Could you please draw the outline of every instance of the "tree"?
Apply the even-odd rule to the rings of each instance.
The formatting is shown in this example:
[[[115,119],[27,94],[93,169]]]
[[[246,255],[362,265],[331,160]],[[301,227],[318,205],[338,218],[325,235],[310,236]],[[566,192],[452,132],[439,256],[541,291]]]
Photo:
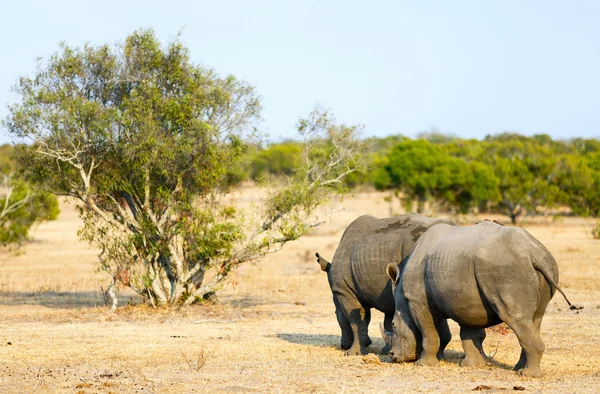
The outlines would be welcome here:
[[[7,144],[0,147],[0,246],[6,246],[20,243],[27,239],[30,227],[36,222],[43,220],[53,220],[59,215],[58,203],[55,197],[47,193],[41,192],[34,193],[28,185],[17,176],[13,158],[14,148]]]
[[[381,190],[388,189],[391,182],[386,166],[389,162],[389,155],[394,146],[408,138],[399,134],[382,138],[372,137],[366,141],[370,149],[370,152],[368,161],[370,164],[370,168],[360,175],[360,180],[355,184],[362,184],[373,185],[376,189]]]
[[[541,136],[531,138],[509,133],[505,133],[492,137],[488,137],[482,142],[483,148],[479,160],[491,167],[500,182],[499,188],[501,197],[498,207],[502,212],[511,218],[511,222],[515,224],[520,216],[529,212],[535,213],[536,209],[541,206],[551,208],[564,201],[565,197],[559,186],[558,177],[560,171],[559,156],[553,144],[549,143],[547,139]]]
[[[21,147],[21,159],[27,179],[36,185],[76,200],[84,223],[79,235],[101,250],[100,269],[110,273],[114,283],[121,283],[147,298],[152,305],[190,303],[208,298],[224,284],[230,272],[240,265],[278,250],[287,242],[299,238],[315,224],[312,214],[357,166],[348,164],[361,155],[355,127],[336,126],[328,112],[318,109],[299,123],[303,150],[302,165],[283,189],[272,189],[263,208],[245,216],[227,195],[237,184],[241,159],[255,131],[260,112],[260,101],[253,87],[231,76],[220,77],[214,70],[191,63],[187,49],[177,39],[163,48],[151,30],[133,32],[122,45],[74,48],[65,45],[45,63],[41,63],[35,76],[20,78],[16,90],[21,96],[20,102],[10,107],[10,114],[5,123],[10,133],[32,142]]]
[[[565,196],[565,201],[571,208],[575,214],[587,216],[600,216],[600,151],[587,154],[583,156],[573,155],[565,155],[560,158],[560,170],[557,178],[557,182]]]
[[[387,179],[381,175],[378,180],[382,183],[387,180],[388,186],[399,190],[408,202],[417,200],[418,212],[422,212],[427,201],[446,204],[450,208],[465,213],[474,207],[487,202],[495,202],[498,198],[498,180],[489,167],[481,163],[475,162],[469,162],[462,158],[449,155],[442,146],[432,144],[428,141],[422,139],[413,141],[406,140],[395,146],[389,156],[388,162],[385,166],[388,175]]]
[[[256,180],[268,174],[290,176],[298,169],[301,163],[301,156],[302,148],[298,143],[289,141],[278,144],[273,144],[262,150],[258,150],[250,159],[251,177]]]

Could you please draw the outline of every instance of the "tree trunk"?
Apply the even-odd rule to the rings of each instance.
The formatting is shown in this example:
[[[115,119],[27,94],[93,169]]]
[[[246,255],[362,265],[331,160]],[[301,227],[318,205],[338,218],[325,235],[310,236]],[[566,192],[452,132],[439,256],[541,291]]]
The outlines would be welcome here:
[[[417,196],[417,213],[422,214],[424,210],[426,199],[421,196]]]
[[[117,296],[115,292],[115,286],[116,280],[115,278],[111,284],[110,284],[108,289],[106,290],[105,295],[108,304],[109,302],[110,304],[110,312],[115,312],[117,308],[118,305],[118,301]]]

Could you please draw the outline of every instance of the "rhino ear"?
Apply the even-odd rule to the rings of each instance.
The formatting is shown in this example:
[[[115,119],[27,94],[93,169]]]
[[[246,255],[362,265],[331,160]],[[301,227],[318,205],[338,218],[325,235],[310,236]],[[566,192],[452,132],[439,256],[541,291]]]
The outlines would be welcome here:
[[[393,263],[389,263],[386,267],[386,272],[388,276],[392,281],[392,285],[396,285],[399,278],[400,272],[400,270],[398,266],[398,263],[394,262]]]
[[[329,262],[321,256],[320,256],[318,252],[314,255],[317,257],[317,262],[320,264],[322,271],[327,272],[328,272],[331,266],[331,263]]]

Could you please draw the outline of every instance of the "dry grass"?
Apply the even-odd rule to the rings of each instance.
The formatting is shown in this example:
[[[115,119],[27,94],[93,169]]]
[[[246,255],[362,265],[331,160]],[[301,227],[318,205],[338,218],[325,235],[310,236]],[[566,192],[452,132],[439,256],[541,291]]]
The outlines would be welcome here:
[[[558,223],[528,222],[527,228],[551,250],[559,262],[562,286],[573,302],[585,308],[571,312],[559,295],[550,302],[542,328],[547,350],[541,363],[546,375],[540,379],[519,378],[510,369],[519,357],[520,348],[514,334],[500,329],[489,331],[484,347],[492,358],[488,367],[476,370],[459,368],[458,363],[462,355],[457,326],[451,323],[454,338],[446,353],[447,359],[437,368],[418,368],[411,364],[392,364],[386,356],[344,357],[339,347],[339,332],[326,279],[313,257],[315,250],[331,258],[346,224],[361,214],[370,213],[380,217],[389,215],[389,207],[381,194],[365,192],[344,203],[352,210],[337,213],[329,222],[298,242],[287,245],[282,252],[270,256],[259,265],[242,267],[235,275],[236,286],[228,286],[220,295],[221,304],[154,311],[143,305],[122,306],[114,315],[106,312],[99,289],[107,278],[94,272],[96,253],[77,240],[76,232],[79,222],[73,208],[63,202],[59,221],[41,224],[33,233],[34,240],[20,252],[0,255],[0,392],[115,392],[334,392],[446,392],[469,391],[477,387],[512,390],[516,386],[543,392],[597,392],[600,382],[600,341],[596,338],[600,328],[600,242],[591,238],[588,221],[576,218],[566,218]],[[384,345],[372,323],[373,353]],[[382,321],[382,314],[373,313],[373,324]]]

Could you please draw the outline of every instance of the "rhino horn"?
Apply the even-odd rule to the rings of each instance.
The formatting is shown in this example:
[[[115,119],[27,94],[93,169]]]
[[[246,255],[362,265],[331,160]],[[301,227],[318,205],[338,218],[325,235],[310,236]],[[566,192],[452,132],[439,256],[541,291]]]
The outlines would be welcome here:
[[[383,338],[386,345],[391,346],[390,343],[391,333],[387,332],[384,327],[382,323],[379,323],[379,325],[382,337]]]
[[[323,271],[327,272],[331,266],[331,263],[325,259],[321,256],[320,256],[318,252],[314,255],[317,257],[317,261],[320,265],[322,270]]]

